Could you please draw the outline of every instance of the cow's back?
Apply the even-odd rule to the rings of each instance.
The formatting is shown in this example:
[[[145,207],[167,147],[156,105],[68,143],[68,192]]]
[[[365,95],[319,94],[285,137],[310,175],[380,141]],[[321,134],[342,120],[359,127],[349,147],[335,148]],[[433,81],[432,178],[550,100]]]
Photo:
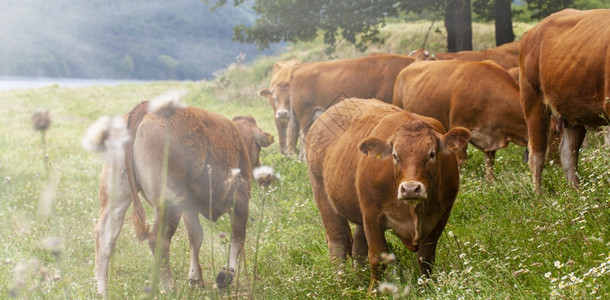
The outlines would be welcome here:
[[[610,96],[610,46],[610,10],[604,9],[585,11],[567,9],[551,15],[526,32],[521,41],[520,72],[520,80],[528,82],[531,86],[544,92],[545,103],[549,105],[554,113],[563,116],[571,123],[585,125],[602,125],[607,123],[604,118],[599,117],[600,113],[606,113],[604,97]]]
[[[399,55],[377,55],[351,59],[316,63],[302,64],[294,71],[291,83],[291,93],[296,105],[314,105],[326,109],[344,98],[354,97],[379,100],[390,103],[393,89],[393,83],[400,70],[414,61],[411,57]]]
[[[134,145],[134,162],[136,170],[136,176],[146,198],[150,201],[159,197],[160,180],[166,134],[170,134],[168,175],[172,178],[168,183],[168,192],[178,199],[208,199],[209,195],[210,177],[214,188],[212,194],[217,196],[224,192],[216,188],[222,187],[225,180],[230,177],[232,170],[239,169],[241,174],[248,186],[248,191],[251,178],[251,168],[247,150],[236,126],[232,121],[215,113],[192,107],[188,107],[175,114],[168,120],[151,113],[145,116],[137,129]],[[170,131],[165,131],[168,126]]]

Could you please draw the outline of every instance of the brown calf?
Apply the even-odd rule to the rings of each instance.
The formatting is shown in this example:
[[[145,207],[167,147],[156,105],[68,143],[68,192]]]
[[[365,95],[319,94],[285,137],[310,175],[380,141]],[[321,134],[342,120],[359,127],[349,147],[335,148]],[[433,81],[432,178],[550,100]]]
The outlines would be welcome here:
[[[155,208],[155,220],[149,240],[150,249],[155,253],[157,236],[161,236],[161,275],[164,288],[173,289],[174,283],[169,265],[169,248],[172,237],[182,215],[187,230],[191,254],[191,263],[189,278],[192,284],[202,284],[199,255],[203,234],[198,214],[214,221],[233,208],[231,243],[231,251],[227,270],[223,270],[217,277],[218,287],[225,287],[232,277],[245,240],[249,201],[252,164],[250,157],[251,145],[244,144],[244,139],[262,146],[269,143],[268,136],[254,125],[242,124],[250,129],[241,133],[235,123],[220,115],[193,107],[182,109],[168,119],[148,112],[148,102],[143,102],[134,108],[125,118],[132,137],[125,147],[124,169],[113,171],[109,163],[105,163],[102,171],[100,188],[101,208],[100,218],[95,229],[95,271],[98,287],[98,292],[105,295],[107,290],[108,263],[124,221],[126,210],[133,201],[134,207],[134,223],[139,239],[149,238],[148,229],[145,224],[144,210],[138,192]],[[163,195],[163,157],[166,133],[170,136],[166,189]],[[117,182],[111,190],[109,182]],[[165,198],[163,211],[160,200]],[[246,117],[245,124],[253,121]],[[254,136],[245,137],[254,132]],[[260,147],[253,148],[259,151]]]
[[[467,129],[457,127],[444,134],[443,126],[436,120],[407,112],[396,107],[376,100],[366,100],[350,98],[332,107],[319,117],[310,128],[306,141],[309,176],[312,186],[316,203],[326,230],[326,238],[331,258],[342,260],[349,254],[357,258],[368,254],[371,270],[371,289],[374,282],[380,279],[381,254],[389,249],[383,232],[393,229],[407,248],[418,253],[418,262],[421,272],[426,275],[430,274],[434,262],[437,243],[449,217],[459,186],[459,172],[455,153],[468,142],[470,135]],[[357,224],[353,236],[348,221]]]

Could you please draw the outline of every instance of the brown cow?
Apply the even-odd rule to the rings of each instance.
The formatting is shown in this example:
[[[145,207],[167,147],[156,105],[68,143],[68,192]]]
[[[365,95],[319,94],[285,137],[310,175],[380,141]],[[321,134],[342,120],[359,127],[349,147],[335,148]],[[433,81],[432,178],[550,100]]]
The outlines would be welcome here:
[[[470,143],[485,154],[487,180],[494,179],[493,166],[496,151],[506,147],[510,141],[521,146],[526,146],[528,138],[527,133],[527,128],[519,100],[519,88],[517,82],[509,75],[507,71],[492,61],[479,62],[459,60],[447,60],[443,61],[422,61],[414,63],[404,69],[398,76],[395,86],[393,104],[412,112],[437,119],[448,129],[458,126],[470,129],[472,136]],[[461,164],[466,158],[466,146],[458,156]]]
[[[421,272],[426,275],[430,274],[434,262],[437,243],[448,219],[459,188],[459,171],[455,153],[469,141],[470,133],[464,128],[454,128],[447,133],[438,121],[402,110],[396,107],[376,100],[347,99],[327,110],[312,124],[306,139],[308,169],[316,203],[326,230],[326,239],[331,257],[343,261],[349,253],[356,258],[361,258],[368,253],[371,271],[371,290],[374,282],[380,279],[380,255],[388,250],[384,232],[389,229],[393,229],[407,249],[418,252],[418,262]],[[348,221],[356,224],[353,237]]]
[[[358,58],[315,63],[302,64],[295,68],[290,84],[290,91],[291,101],[296,119],[296,125],[300,130],[300,135],[304,137],[315,118],[328,108],[348,97],[374,98],[391,104],[396,75],[405,67],[412,63],[415,59],[402,55],[394,55],[388,54],[362,57]],[[291,136],[297,131],[288,131],[287,143],[296,145],[297,136]],[[301,150],[301,158],[304,158],[304,154]]]
[[[530,151],[529,162],[535,191],[539,190],[541,185],[543,164],[547,147],[547,135],[551,115],[563,125],[563,135],[560,145],[561,163],[568,180],[577,186],[579,181],[576,174],[578,153],[588,127],[595,127],[608,124],[609,117],[610,87],[610,31],[610,10],[606,9],[583,11],[568,9],[551,15],[526,32],[521,39],[520,74],[521,100],[529,132],[529,143]]]
[[[95,272],[99,293],[106,295],[109,260],[124,221],[126,211],[132,201],[134,205],[134,225],[141,241],[149,236],[142,205],[138,192],[155,208],[154,234],[149,237],[150,249],[155,252],[157,234],[161,234],[161,275],[164,288],[173,288],[174,284],[169,266],[169,248],[171,239],[182,215],[187,229],[191,254],[191,265],[189,276],[190,284],[202,284],[199,254],[203,236],[198,214],[214,221],[233,208],[231,247],[228,270],[223,270],[217,277],[218,287],[224,287],[231,281],[239,254],[243,251],[248,213],[252,165],[246,140],[263,145],[269,143],[268,136],[253,125],[241,134],[235,123],[218,114],[193,107],[182,109],[168,119],[148,112],[148,102],[142,102],[125,117],[132,138],[125,147],[125,159],[119,164],[125,167],[113,172],[109,163],[105,163],[102,171],[100,188],[101,208],[100,218],[95,229],[96,244],[95,249]],[[170,135],[165,207],[162,214],[160,201],[163,191],[162,174],[166,127]],[[118,180],[116,187],[110,190],[109,184],[113,178]],[[254,132],[256,136],[244,137]],[[159,233],[160,227],[165,229],[163,233]]]
[[[518,83],[519,83],[519,67],[509,68],[508,72],[514,80]]]
[[[241,136],[246,146],[251,162],[252,169],[261,166],[260,155],[261,148],[265,148],[271,145],[274,141],[274,137],[269,133],[265,132],[258,127],[255,120],[252,116],[235,116],[232,120],[237,126]]]
[[[281,153],[291,155],[296,153],[295,145],[287,145],[286,142],[287,130],[295,128],[294,124],[290,124],[294,119],[291,113],[290,96],[290,80],[292,76],[293,70],[299,63],[296,59],[276,62],[273,67],[272,78],[268,89],[263,89],[258,92],[259,96],[267,98],[274,112],[274,118],[278,134],[280,151]]]
[[[492,48],[475,51],[466,51],[432,54],[427,50],[417,49],[408,54],[418,60],[444,60],[459,59],[473,61],[493,60],[494,61],[507,70],[511,68],[519,66],[519,42],[511,42]]]

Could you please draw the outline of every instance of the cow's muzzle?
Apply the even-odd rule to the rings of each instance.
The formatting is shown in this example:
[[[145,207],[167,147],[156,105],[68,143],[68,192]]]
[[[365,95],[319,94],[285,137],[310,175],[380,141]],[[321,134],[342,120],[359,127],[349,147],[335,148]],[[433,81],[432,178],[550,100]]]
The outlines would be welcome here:
[[[275,118],[278,119],[288,119],[289,117],[289,111],[285,109],[278,109],[276,112]]]
[[[415,205],[427,198],[427,192],[424,184],[418,181],[405,181],[400,183],[398,190],[397,199],[404,201],[408,204]]]

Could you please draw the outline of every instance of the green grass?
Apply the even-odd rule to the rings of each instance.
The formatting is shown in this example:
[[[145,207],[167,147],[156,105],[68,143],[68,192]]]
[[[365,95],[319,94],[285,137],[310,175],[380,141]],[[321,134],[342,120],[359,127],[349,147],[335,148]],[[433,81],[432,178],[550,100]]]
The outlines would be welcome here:
[[[559,166],[547,164],[543,176],[543,194],[533,193],[527,165],[521,161],[523,149],[513,145],[498,152],[495,169],[497,181],[489,183],[484,180],[483,155],[470,147],[468,163],[462,168],[461,189],[448,224],[439,245],[435,272],[431,281],[420,279],[414,254],[405,249],[394,236],[388,233],[391,249],[397,256],[397,264],[387,268],[385,280],[397,288],[397,294],[367,295],[368,277],[367,268],[347,266],[343,269],[335,269],[328,258],[323,227],[312,196],[305,164],[282,156],[276,144],[262,151],[263,164],[272,166],[283,178],[267,191],[253,185],[246,251],[246,267],[229,292],[239,299],[252,295],[258,299],[350,299],[373,298],[438,299],[509,298],[542,299],[559,297],[592,299],[610,297],[610,186],[610,158],[601,138],[589,133],[589,145],[582,150],[579,171],[582,182],[580,191],[569,187]],[[253,115],[264,130],[276,133],[268,101],[255,95],[256,91],[268,84],[268,69],[277,58],[264,58],[247,66],[233,65],[211,82],[162,82],[111,87],[64,88],[54,87],[0,93],[0,297],[95,299],[93,230],[99,214],[98,186],[102,160],[81,148],[80,141],[87,127],[100,116],[124,114],[140,101],[150,99],[171,88],[183,88],[189,91],[184,100],[191,105],[218,112],[228,117],[240,114]],[[213,290],[212,254],[218,271],[226,261],[227,246],[217,235],[230,232],[228,214],[214,226],[214,244],[210,245],[210,225],[202,216],[204,239],[201,256],[205,288],[188,287],[189,249],[184,225],[180,226],[172,241],[171,264],[177,284],[176,290],[159,295],[160,299],[226,298],[227,291]],[[138,242],[131,223],[127,220],[110,263],[109,294],[110,299],[137,298],[151,282],[153,259],[147,244]],[[52,180],[46,178],[40,134],[32,129],[30,115],[39,108],[49,109],[53,123],[45,136]],[[50,237],[59,237],[63,249],[57,257],[45,248],[44,241]],[[41,199],[51,199],[54,205],[48,216],[39,210]],[[293,49],[323,49],[318,43],[293,45]],[[252,279],[256,251],[258,256],[257,278]],[[150,207],[145,204],[149,223],[153,215]]]

